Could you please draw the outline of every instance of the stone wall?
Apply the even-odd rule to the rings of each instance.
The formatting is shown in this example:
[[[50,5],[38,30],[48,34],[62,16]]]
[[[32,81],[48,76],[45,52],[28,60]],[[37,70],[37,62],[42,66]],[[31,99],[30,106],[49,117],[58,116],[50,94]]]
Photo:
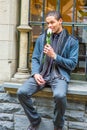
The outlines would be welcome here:
[[[11,95],[5,92],[2,86],[0,88],[0,130],[26,130],[29,124],[27,117],[26,117],[24,112],[23,109],[19,103],[16,95]],[[65,114],[65,130],[87,130],[87,106],[86,102],[77,102],[74,100],[68,100],[66,113]],[[53,110],[54,104],[53,99],[49,98],[42,98],[36,97],[38,98],[33,98],[33,102],[35,107],[42,117],[42,122],[39,128],[39,130],[45,130],[43,129],[53,130],[53,125],[52,121],[53,115]]]
[[[19,13],[20,7],[19,9],[20,1],[21,0],[0,0],[0,80],[7,80],[5,81],[9,80],[16,71],[17,65],[17,59],[18,43],[18,36],[17,27],[19,23]]]

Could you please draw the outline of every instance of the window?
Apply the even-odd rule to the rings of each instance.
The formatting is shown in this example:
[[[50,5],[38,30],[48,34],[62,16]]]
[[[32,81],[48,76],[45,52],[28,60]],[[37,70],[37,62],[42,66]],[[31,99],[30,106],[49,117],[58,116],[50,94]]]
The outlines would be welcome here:
[[[45,17],[47,13],[48,12],[52,10],[60,10],[61,13],[63,17],[63,26],[68,29],[69,33],[74,36],[78,38],[79,40],[79,47],[80,45],[79,52],[79,59],[78,64],[76,68],[72,73],[72,78],[86,80],[87,70],[87,0],[67,0],[69,1],[63,0],[30,0],[29,9],[29,24],[32,28],[32,32],[29,34],[29,38],[28,57],[29,70],[31,70],[31,60],[32,54],[35,44],[35,42],[37,38],[40,34],[41,32],[42,34],[46,27],[45,21]]]

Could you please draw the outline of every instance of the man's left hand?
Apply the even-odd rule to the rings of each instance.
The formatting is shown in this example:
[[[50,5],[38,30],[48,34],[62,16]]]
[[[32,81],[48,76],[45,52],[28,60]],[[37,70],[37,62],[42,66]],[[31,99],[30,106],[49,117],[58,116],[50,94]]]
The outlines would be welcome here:
[[[44,47],[44,53],[48,56],[54,59],[56,54],[55,55],[54,49],[50,46],[52,45],[46,44]]]

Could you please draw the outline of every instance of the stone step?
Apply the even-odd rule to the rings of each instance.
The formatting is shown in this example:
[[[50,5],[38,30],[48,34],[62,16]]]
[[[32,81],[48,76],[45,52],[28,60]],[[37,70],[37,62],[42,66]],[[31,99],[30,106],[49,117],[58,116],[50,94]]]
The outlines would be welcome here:
[[[87,102],[87,82],[83,81],[78,81],[72,80],[69,84],[67,95],[69,99],[75,98],[74,99],[76,98],[76,100],[80,100],[81,97],[81,100],[86,100]],[[6,92],[7,91],[9,93],[13,94],[17,94],[16,93],[19,87],[21,87],[22,83],[7,82],[5,82],[4,81],[3,86]],[[49,86],[49,88],[47,87],[45,87],[43,90],[34,95],[35,96],[44,97],[49,98],[47,97],[51,98],[52,96],[52,92]]]

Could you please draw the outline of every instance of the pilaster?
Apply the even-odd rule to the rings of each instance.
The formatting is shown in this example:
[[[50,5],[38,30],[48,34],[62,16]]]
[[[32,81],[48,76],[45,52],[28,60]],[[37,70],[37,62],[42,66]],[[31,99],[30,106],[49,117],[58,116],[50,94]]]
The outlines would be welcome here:
[[[29,0],[21,0],[21,19],[20,24],[17,28],[20,33],[20,41],[19,56],[19,64],[16,74],[15,73],[14,78],[19,79],[26,79],[30,76],[29,75],[27,64],[27,51],[28,47],[27,49],[28,45],[28,31],[29,33],[32,29],[28,24],[28,15],[29,11],[28,13],[29,9]]]

